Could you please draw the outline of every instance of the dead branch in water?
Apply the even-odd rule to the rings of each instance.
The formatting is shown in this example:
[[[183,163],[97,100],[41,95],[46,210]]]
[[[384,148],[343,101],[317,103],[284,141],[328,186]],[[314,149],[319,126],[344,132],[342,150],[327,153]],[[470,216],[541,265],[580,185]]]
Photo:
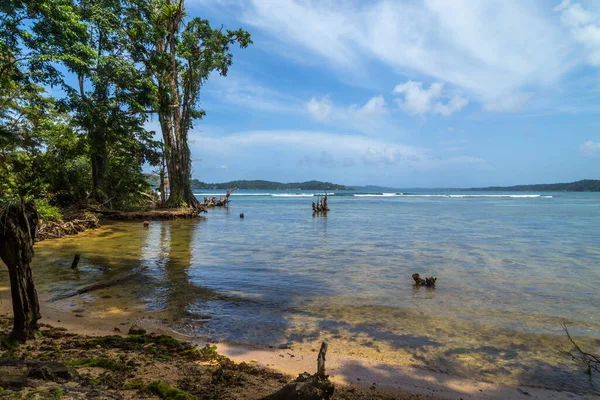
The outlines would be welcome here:
[[[578,362],[582,364],[586,367],[585,373],[589,375],[591,380],[592,372],[593,371],[600,373],[600,356],[585,352],[579,346],[573,339],[570,334],[565,324],[561,322],[561,326],[562,326],[566,334],[568,339],[574,348],[568,351],[560,351],[564,354],[571,357],[573,360]]]
[[[38,231],[37,240],[43,240],[51,238],[59,238],[68,235],[75,235],[88,229],[96,228],[100,226],[99,220],[95,215],[88,213],[79,213],[76,217],[65,222],[63,221],[43,221]]]
[[[148,268],[144,266],[143,267],[139,267],[132,271],[127,273],[121,274],[110,280],[109,281],[97,283],[84,287],[73,292],[58,296],[48,301],[52,302],[69,298],[73,297],[93,291],[109,287],[134,277],[142,272]]]
[[[414,273],[412,276],[413,280],[414,279],[416,287],[417,286],[426,286],[431,287],[435,286],[435,281],[436,283],[437,278],[433,277],[427,277],[424,279],[420,278],[420,276],[418,273]]]
[[[203,205],[210,208],[213,207],[220,207],[227,206],[230,201],[229,198],[233,191],[238,190],[238,188],[231,188],[233,189],[228,190],[225,196],[220,198],[214,197],[210,198],[206,197],[204,197],[204,203]]]
[[[327,204],[327,194],[325,194],[325,196],[319,200],[318,199],[316,205],[314,201],[312,204],[312,208],[314,213],[330,211],[330,210]]]
[[[317,372],[312,375],[306,372],[300,374],[296,380],[287,384],[277,392],[262,398],[264,400],[327,400],[332,397],[335,389],[333,384],[325,373],[325,364],[327,348],[327,343],[323,342],[320,349],[317,361]]]

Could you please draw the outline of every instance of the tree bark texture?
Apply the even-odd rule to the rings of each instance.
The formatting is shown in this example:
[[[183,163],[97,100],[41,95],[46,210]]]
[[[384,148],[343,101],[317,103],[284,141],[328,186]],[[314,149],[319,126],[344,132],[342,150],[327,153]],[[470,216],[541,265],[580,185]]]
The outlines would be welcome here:
[[[9,204],[0,210],[0,258],[8,266],[11,288],[11,293],[14,317],[14,323],[11,338],[23,342],[34,337],[35,331],[39,328],[38,321],[41,317],[38,298],[33,279],[30,263],[34,254],[33,244],[37,233],[38,216],[33,202],[26,202]]]

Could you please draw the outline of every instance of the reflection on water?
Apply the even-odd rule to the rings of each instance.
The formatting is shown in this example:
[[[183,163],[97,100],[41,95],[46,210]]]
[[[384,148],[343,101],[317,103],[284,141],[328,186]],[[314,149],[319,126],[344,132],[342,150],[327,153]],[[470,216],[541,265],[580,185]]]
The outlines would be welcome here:
[[[567,345],[559,323],[564,320],[586,348],[600,353],[600,297],[595,287],[600,283],[600,269],[598,196],[585,198],[561,196],[550,199],[454,199],[418,198],[384,199],[330,198],[331,213],[312,216],[309,199],[246,198],[238,195],[229,210],[211,210],[209,216],[194,220],[152,222],[147,230],[135,222],[108,223],[104,228],[72,238],[38,243],[34,268],[40,291],[44,299],[143,265],[148,268],[137,279],[86,297],[99,311],[108,307],[141,310],[165,321],[173,329],[214,339],[271,345],[292,342],[299,348],[309,350],[325,339],[334,351],[482,379],[567,389],[586,388],[593,391],[581,370],[558,352]],[[412,272],[438,276],[437,288],[417,288],[412,285]],[[68,268],[74,253],[82,254],[78,273]],[[77,299],[55,303],[62,307],[77,307]]]

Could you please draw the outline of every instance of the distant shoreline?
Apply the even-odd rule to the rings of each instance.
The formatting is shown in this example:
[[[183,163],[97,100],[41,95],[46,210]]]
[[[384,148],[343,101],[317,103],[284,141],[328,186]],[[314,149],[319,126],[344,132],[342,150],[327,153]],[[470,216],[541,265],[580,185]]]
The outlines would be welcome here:
[[[312,181],[285,183],[261,180],[240,180],[221,183],[207,183],[194,179],[192,182],[192,189],[196,191],[203,190],[227,190],[233,188],[237,188],[241,190],[279,190],[337,191],[341,190],[369,192],[407,192],[406,187],[405,189],[374,185],[360,186],[349,186],[319,181]],[[586,179],[568,183],[536,184],[505,186],[474,187],[472,188],[411,188],[421,190],[441,190],[448,191],[452,190],[461,191],[490,191],[543,192],[600,192],[600,180],[594,180]]]
[[[534,191],[571,192],[600,192],[600,180],[581,180],[576,182],[566,183],[544,184],[518,185],[502,187],[498,186],[463,189],[461,190],[474,191],[518,191],[525,192]]]

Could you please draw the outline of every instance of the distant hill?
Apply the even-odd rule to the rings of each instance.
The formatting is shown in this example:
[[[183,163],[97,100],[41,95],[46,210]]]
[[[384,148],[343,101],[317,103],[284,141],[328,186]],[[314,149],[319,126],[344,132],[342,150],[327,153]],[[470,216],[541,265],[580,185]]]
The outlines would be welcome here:
[[[225,190],[237,187],[238,189],[247,190],[352,190],[352,188],[327,182],[313,181],[294,183],[283,183],[260,180],[241,180],[222,183],[208,183],[202,182],[196,179],[192,179],[192,189],[197,190]]]
[[[482,191],[553,191],[557,192],[561,191],[574,192],[600,192],[600,180],[581,180],[576,182],[566,183],[544,184],[518,185],[506,187],[496,187],[474,188],[467,189],[465,190]]]
[[[368,185],[364,186],[352,186],[353,190],[361,192],[398,192],[399,190],[398,188],[394,188],[381,186],[373,185]]]

